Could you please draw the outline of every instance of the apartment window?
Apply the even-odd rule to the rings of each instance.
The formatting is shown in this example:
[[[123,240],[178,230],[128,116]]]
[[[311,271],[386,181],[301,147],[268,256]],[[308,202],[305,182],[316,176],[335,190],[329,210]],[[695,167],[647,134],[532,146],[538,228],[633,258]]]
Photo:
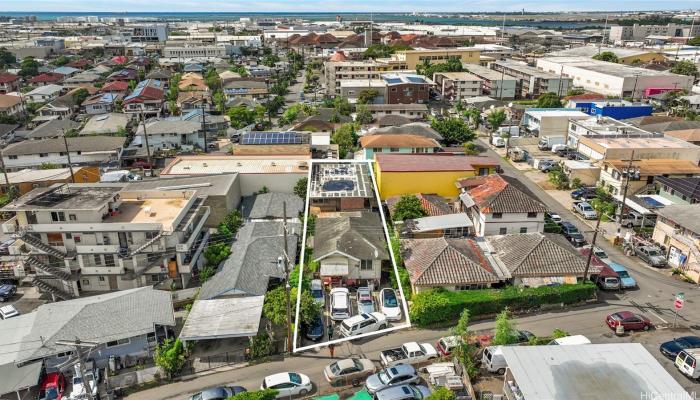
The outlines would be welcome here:
[[[373,268],[373,264],[372,260],[361,260],[360,266],[360,270],[365,270],[363,271],[372,270]]]
[[[43,158],[48,157],[48,153],[39,153],[39,156]]]
[[[69,214],[69,220],[72,221],[77,221],[77,216],[74,214]]]
[[[101,256],[98,254],[93,254],[93,260],[96,266],[97,265],[102,265],[102,263]]]
[[[497,219],[501,219],[503,215],[501,214],[503,213],[497,212],[492,214],[492,218]]]
[[[59,155],[62,156],[64,156],[68,154],[65,152],[60,152]]]
[[[507,234],[507,228],[503,227],[501,228],[499,228],[499,234],[502,235]]]
[[[468,285],[456,285],[455,288],[456,291],[460,291],[471,290],[482,289],[486,287],[486,285],[482,284],[472,284]]]
[[[105,265],[108,267],[114,267],[116,266],[114,256],[113,254],[106,254],[104,255]]]
[[[393,152],[399,152],[399,148],[390,148],[390,151]]]
[[[72,234],[70,233],[66,233],[65,236],[66,239],[72,239]]]
[[[7,157],[12,160],[17,160],[18,158],[18,156],[16,155],[11,155]]]
[[[125,345],[130,343],[130,339],[126,338],[128,339],[120,339],[115,341],[107,342],[106,345],[107,348],[115,347]]]
[[[99,282],[105,282],[106,280],[104,276],[99,276],[98,279]]]
[[[519,231],[519,233],[523,234],[526,233],[527,233],[528,229],[527,227],[521,227]]]
[[[145,234],[146,240],[150,240],[156,237],[158,233],[159,232],[151,231],[147,231],[149,232],[145,232]]]
[[[160,279],[158,275],[151,275],[151,278],[152,282],[156,283],[160,281]]]
[[[479,176],[484,176],[489,175],[489,168],[479,168],[478,173]]]
[[[83,279],[82,281],[82,285],[85,286],[89,286],[90,284],[90,283],[89,279]]]
[[[51,215],[52,221],[57,222],[63,222],[66,220],[65,217],[65,213],[63,212],[51,212]]]
[[[75,243],[80,243],[81,241],[81,236],[77,234],[75,234],[74,236],[73,234],[73,239]]]
[[[538,213],[536,212],[528,212],[527,214],[527,218],[537,218]]]
[[[102,236],[103,244],[106,245],[110,245],[111,243],[110,238],[108,234],[103,234]]]

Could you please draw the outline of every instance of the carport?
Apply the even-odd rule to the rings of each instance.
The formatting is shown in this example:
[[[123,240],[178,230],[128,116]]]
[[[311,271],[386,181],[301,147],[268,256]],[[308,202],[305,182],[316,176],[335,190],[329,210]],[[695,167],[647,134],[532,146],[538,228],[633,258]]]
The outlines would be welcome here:
[[[183,342],[216,339],[244,337],[252,337],[257,335],[259,328],[265,296],[247,296],[245,297],[236,297],[208,300],[199,300],[195,301],[179,337]]]

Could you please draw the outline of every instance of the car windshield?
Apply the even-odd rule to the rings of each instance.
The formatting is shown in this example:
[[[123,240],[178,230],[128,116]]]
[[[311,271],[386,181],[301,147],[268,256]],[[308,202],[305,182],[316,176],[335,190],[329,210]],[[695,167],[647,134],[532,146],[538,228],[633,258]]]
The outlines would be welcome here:
[[[301,382],[301,378],[299,374],[295,373],[289,373],[289,377],[291,382],[296,384],[300,384]]]
[[[568,231],[568,232],[572,234],[577,233],[579,232],[577,228],[575,226],[571,225],[567,225],[566,228]]]
[[[630,276],[628,272],[626,271],[617,271],[617,274],[622,278],[629,278]]]
[[[394,292],[392,291],[385,291],[384,294],[384,305],[388,307],[397,307],[398,303]]]
[[[381,370],[378,374],[379,381],[385,384],[389,382],[390,380],[390,378],[386,371],[387,370]]]
[[[648,255],[651,256],[659,256],[659,253],[655,250],[651,249],[649,250],[648,251]]]
[[[84,381],[83,380],[81,377],[77,377],[77,376],[73,378],[73,384],[75,384],[73,385],[80,384]]]
[[[58,398],[58,393],[59,395],[57,388],[53,387],[55,388],[50,388],[46,390],[46,394],[45,399],[48,400],[53,400]]]
[[[598,258],[608,258],[607,254],[602,250],[595,250],[594,253]]]
[[[593,208],[589,205],[586,204],[581,206],[584,211],[593,211]]]
[[[340,371],[340,369],[337,362],[331,364],[330,367],[331,372],[335,375],[338,375]]]

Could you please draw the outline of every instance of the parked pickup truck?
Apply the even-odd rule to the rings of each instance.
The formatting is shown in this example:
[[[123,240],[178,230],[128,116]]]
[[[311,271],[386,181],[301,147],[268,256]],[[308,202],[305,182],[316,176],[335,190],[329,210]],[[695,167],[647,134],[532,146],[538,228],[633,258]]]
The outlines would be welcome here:
[[[389,349],[381,352],[380,355],[381,362],[383,366],[388,367],[401,363],[408,364],[416,364],[430,360],[438,357],[438,353],[432,345],[428,343],[409,342],[402,345],[401,347]]]

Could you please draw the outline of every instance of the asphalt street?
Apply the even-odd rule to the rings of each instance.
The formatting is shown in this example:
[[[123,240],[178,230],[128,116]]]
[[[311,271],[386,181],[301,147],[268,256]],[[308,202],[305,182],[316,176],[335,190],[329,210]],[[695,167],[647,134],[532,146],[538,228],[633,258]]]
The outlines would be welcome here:
[[[612,260],[627,266],[639,285],[639,289],[622,292],[608,292],[599,294],[599,302],[578,308],[552,310],[534,315],[520,317],[516,321],[519,328],[528,330],[539,336],[550,335],[554,329],[562,329],[572,334],[583,334],[595,343],[620,342],[641,342],[655,356],[687,391],[700,393],[700,384],[683,377],[674,367],[672,361],[662,357],[658,350],[659,344],[676,336],[700,334],[700,292],[698,286],[676,280],[642,263],[636,258],[627,257],[607,241],[600,241],[596,244],[606,251]],[[315,384],[318,393],[325,393],[331,389],[323,377],[323,367],[332,361],[326,348],[286,358],[231,370],[213,373],[186,381],[169,384],[130,395],[128,399],[137,400],[186,399],[187,395],[208,387],[224,384],[241,385],[251,390],[259,387],[263,377],[269,374],[286,371],[293,371],[307,374]],[[379,362],[379,351],[411,341],[426,341],[435,343],[439,337],[449,334],[449,329],[433,330],[411,328],[358,342],[343,344],[335,349],[335,359],[350,356],[364,356]],[[621,338],[614,336],[603,320],[610,313],[624,309],[643,314],[650,318],[659,328],[649,332],[631,334]],[[501,162],[505,174],[520,179],[544,204],[567,220],[572,222],[587,235],[590,243],[591,228],[507,162]],[[686,303],[677,318],[678,328],[669,328],[674,320],[673,300],[678,292],[685,292]],[[493,321],[483,321],[471,325],[474,331],[493,329]],[[489,155],[499,157],[494,151],[488,150]]]

